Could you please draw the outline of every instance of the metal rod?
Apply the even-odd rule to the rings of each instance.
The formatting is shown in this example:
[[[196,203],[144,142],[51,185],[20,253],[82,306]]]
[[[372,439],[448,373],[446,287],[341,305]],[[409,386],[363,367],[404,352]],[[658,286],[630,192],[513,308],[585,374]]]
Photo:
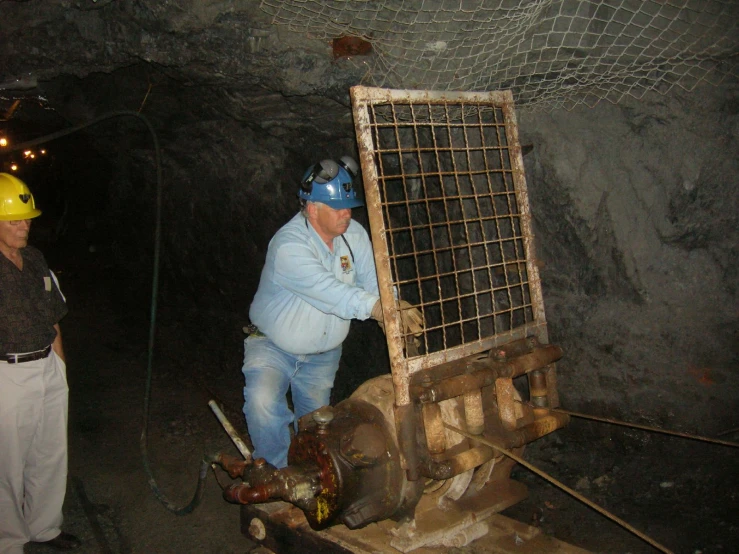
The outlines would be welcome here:
[[[558,408],[551,411],[560,412],[575,417],[608,423],[623,426],[661,433],[711,443],[734,447],[739,447],[739,443],[727,441],[696,435],[685,433],[666,430],[654,427],[630,423],[586,414],[578,413]]]
[[[455,432],[481,443],[491,447],[507,456],[563,490],[572,496],[613,521],[643,540],[658,550],[666,554],[674,554],[673,552],[655,541],[626,522],[588,499],[541,470],[511,452],[499,447],[483,438],[475,436],[445,423],[445,427]]]
[[[378,286],[383,309],[383,315],[395,395],[396,406],[410,405],[408,389],[409,372],[407,360],[403,352],[403,344],[399,318],[396,318],[395,298],[393,292],[388,242],[393,236],[386,231],[378,178],[378,170],[375,164],[374,151],[375,150],[368,101],[374,95],[364,96],[368,90],[364,87],[355,86],[350,89],[363,181],[365,188],[365,198],[372,236],[373,249],[378,279]],[[372,89],[374,94],[378,94],[380,89]]]
[[[221,410],[215,400],[211,400],[207,403],[211,409],[234,444],[246,461],[251,459],[251,452],[243,440]]]

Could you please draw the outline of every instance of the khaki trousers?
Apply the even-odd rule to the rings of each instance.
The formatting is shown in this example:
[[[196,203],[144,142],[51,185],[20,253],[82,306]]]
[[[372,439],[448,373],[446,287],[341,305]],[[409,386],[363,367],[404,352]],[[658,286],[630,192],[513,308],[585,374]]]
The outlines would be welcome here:
[[[15,364],[0,361],[0,554],[21,554],[25,543],[32,541],[45,541],[55,538],[61,531],[63,505],[67,480],[67,445],[68,389],[65,363],[53,352],[45,359]]]

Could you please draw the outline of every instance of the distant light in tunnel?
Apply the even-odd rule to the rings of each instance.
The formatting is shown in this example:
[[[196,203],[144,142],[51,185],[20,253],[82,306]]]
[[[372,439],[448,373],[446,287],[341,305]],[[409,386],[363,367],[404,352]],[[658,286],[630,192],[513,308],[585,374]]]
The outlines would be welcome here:
[[[13,163],[12,165],[11,163],[10,169],[13,171],[17,171],[18,167],[17,164]]]
[[[8,141],[7,140],[5,137],[1,137],[3,138],[0,138],[0,147],[4,147],[8,145]]]
[[[47,150],[43,149],[38,151],[39,152],[35,152],[31,149],[23,151],[23,155],[26,161],[28,162],[35,161],[37,157],[37,154],[46,156],[45,155],[47,154]]]

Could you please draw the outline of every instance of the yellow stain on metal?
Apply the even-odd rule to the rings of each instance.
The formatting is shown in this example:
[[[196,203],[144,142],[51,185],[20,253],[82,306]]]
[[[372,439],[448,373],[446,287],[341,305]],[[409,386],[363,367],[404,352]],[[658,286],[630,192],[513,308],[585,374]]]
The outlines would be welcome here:
[[[328,499],[324,495],[319,495],[316,499],[317,503],[316,510],[316,520],[321,523],[327,520],[330,514],[330,511]]]
[[[322,490],[320,494],[316,498],[316,503],[315,518],[318,523],[322,523],[328,520],[332,513],[331,505],[335,504],[336,494],[330,491],[336,490],[337,485],[335,472],[330,472],[329,477],[331,482],[331,486]]]

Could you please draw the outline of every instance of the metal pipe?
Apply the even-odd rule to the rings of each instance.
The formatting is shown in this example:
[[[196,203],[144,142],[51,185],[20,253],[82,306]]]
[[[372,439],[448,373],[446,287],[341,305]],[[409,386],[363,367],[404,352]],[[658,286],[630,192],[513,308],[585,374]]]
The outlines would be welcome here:
[[[419,384],[411,386],[411,394],[423,403],[444,401],[493,384],[497,378],[514,378],[534,370],[539,369],[559,360],[563,354],[562,348],[555,345],[547,345],[536,349],[531,352],[503,362],[490,358],[469,362],[468,366],[472,371],[466,374],[454,376],[437,383]]]
[[[483,441],[482,435],[475,435],[466,431],[462,435],[478,442],[476,446],[443,460],[435,460],[426,455],[422,457],[422,472],[424,476],[439,480],[445,480],[481,465],[491,459],[495,453],[489,446],[491,442],[489,437]],[[569,421],[569,416],[562,414],[554,414],[550,414],[536,419],[530,423],[512,431],[499,430],[495,437],[499,448],[516,448],[524,445],[567,425]],[[448,429],[453,429],[450,425],[442,423]]]
[[[551,414],[536,419],[532,422],[510,433],[513,436],[508,445],[509,448],[520,447],[546,435],[565,426],[569,423],[570,419],[566,414],[556,413],[549,413]]]
[[[548,391],[546,377],[546,373],[542,370],[532,370],[528,375],[530,390],[530,401],[535,408],[548,408]]]
[[[234,444],[246,461],[247,460],[251,460],[251,451],[232,425],[215,401],[216,400],[211,400],[207,403]]]
[[[673,552],[636,529],[632,526],[562,483],[508,450],[501,448],[493,443],[482,438],[473,436],[466,432],[449,425],[445,424],[447,428],[462,435],[487,445],[492,448],[502,453],[545,479],[569,494],[618,524],[665,554],[673,554]]]
[[[557,412],[575,417],[586,419],[639,429],[675,436],[717,444],[734,447],[739,447],[739,443],[711,438],[702,436],[679,432],[671,431],[653,427],[625,422],[586,414],[578,413],[558,408],[552,411]]]
[[[440,481],[448,479],[480,466],[492,458],[494,454],[494,450],[487,446],[480,446],[471,448],[442,461],[436,461],[429,459],[425,460],[422,466],[424,476]],[[476,436],[464,432],[464,436],[473,437],[476,441]],[[445,427],[450,428],[446,423]]]
[[[413,404],[408,405],[396,405],[394,411],[398,443],[401,459],[401,465],[406,471],[408,481],[414,481],[418,480],[420,476],[418,468],[419,459],[416,438],[416,417]]]
[[[441,409],[439,403],[428,403],[421,406],[427,448],[431,454],[438,454],[443,453],[446,449],[446,436],[443,424]]]
[[[478,435],[484,431],[484,413],[483,404],[480,390],[476,390],[464,394],[464,404],[465,418],[468,430],[473,434]]]

